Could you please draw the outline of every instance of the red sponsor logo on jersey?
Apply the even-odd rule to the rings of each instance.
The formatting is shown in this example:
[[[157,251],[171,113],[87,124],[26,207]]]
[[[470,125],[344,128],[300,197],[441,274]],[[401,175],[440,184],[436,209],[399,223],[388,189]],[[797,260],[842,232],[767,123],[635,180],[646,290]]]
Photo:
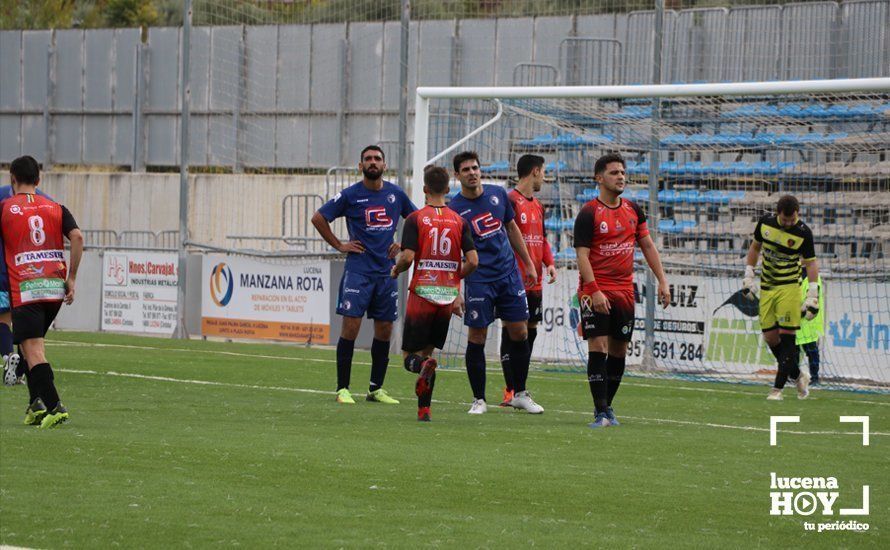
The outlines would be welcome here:
[[[367,227],[391,227],[393,224],[393,220],[388,215],[384,206],[369,206],[365,211],[366,223]]]
[[[497,232],[502,226],[501,221],[493,216],[489,211],[473,218],[471,222],[475,232],[478,236],[483,237]]]

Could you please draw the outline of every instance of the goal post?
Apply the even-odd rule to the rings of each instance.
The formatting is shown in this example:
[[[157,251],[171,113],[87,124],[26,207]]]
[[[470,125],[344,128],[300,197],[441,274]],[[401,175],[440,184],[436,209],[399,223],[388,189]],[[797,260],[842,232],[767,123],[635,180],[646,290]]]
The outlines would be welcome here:
[[[636,263],[637,329],[628,354],[634,374],[743,382],[770,378],[776,365],[761,339],[756,304],[736,303],[745,256],[757,218],[773,210],[778,197],[789,192],[800,198],[802,219],[813,229],[826,292],[821,378],[832,387],[890,388],[890,168],[890,78],[629,86],[475,87],[418,87],[415,99],[412,199],[422,205],[422,168],[432,161],[448,165],[452,153],[473,148],[481,155],[485,182],[506,185],[515,177],[515,161],[525,152],[544,155],[551,180],[540,195],[548,213],[545,226],[560,269],[561,281],[545,290],[545,336],[536,343],[533,360],[544,368],[583,369],[586,348],[577,336],[576,268],[570,228],[580,206],[597,195],[592,170],[595,159],[606,152],[621,152],[628,161],[629,185],[624,195],[645,208],[672,286],[672,307],[664,311],[644,307],[654,294],[644,283],[647,267],[639,256]],[[463,330],[454,325],[442,360],[462,356]]]

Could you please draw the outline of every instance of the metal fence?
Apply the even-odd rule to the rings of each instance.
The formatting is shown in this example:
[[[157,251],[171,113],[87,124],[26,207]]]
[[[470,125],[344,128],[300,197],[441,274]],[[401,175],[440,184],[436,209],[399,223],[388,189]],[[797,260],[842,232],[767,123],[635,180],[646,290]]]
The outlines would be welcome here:
[[[369,142],[397,143],[399,98],[399,23],[392,21],[309,25],[194,27],[191,38],[190,166],[226,167],[232,170],[321,168],[354,163],[356,151]],[[0,31],[0,162],[7,162],[23,153],[33,154],[45,164],[128,166],[134,170],[179,165],[181,28],[150,28],[143,44],[138,30]],[[885,0],[830,2],[665,11],[662,68],[664,82],[739,81],[890,76],[890,3]],[[418,85],[604,84],[651,83],[654,11],[623,14],[459,20],[412,21],[409,54],[409,90]]]

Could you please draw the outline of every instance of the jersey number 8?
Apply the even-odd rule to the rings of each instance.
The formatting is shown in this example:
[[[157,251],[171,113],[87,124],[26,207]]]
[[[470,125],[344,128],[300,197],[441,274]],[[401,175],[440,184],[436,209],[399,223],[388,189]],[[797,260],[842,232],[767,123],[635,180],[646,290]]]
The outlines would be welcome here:
[[[37,246],[43,245],[46,239],[46,235],[44,229],[44,221],[39,215],[29,216],[28,223],[30,230],[30,237],[33,244]]]
[[[432,251],[433,255],[438,255],[447,256],[450,254],[452,246],[452,242],[448,235],[450,228],[445,228],[442,232],[441,239],[439,236],[438,228],[434,227],[430,229],[430,234],[432,238]]]

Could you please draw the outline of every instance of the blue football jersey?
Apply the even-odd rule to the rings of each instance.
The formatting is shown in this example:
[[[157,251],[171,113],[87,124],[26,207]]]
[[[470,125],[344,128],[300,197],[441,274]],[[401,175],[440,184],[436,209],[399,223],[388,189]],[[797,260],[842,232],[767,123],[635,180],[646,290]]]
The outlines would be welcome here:
[[[399,217],[405,218],[416,209],[408,197],[400,187],[384,180],[381,191],[371,191],[361,182],[355,183],[336,195],[319,209],[319,213],[329,222],[340,217],[345,217],[350,240],[360,241],[365,248],[365,252],[360,254],[350,252],[347,256],[345,270],[368,275],[388,275],[395,261],[388,258],[389,247],[393,243]]]
[[[505,225],[514,219],[514,212],[505,189],[494,185],[483,185],[483,193],[475,199],[467,199],[461,193],[452,198],[448,206],[466,220],[470,227],[479,258],[478,268],[466,278],[470,282],[489,282],[503,278],[518,269],[513,250],[510,244]]]

